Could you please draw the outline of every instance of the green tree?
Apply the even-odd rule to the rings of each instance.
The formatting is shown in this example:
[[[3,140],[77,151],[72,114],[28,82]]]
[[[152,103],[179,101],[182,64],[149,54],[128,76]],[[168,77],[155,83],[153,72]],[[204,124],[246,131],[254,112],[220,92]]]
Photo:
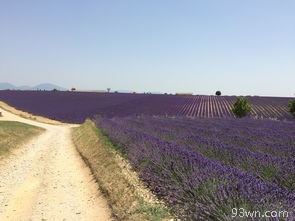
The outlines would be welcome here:
[[[290,99],[289,106],[289,111],[295,118],[295,99],[291,100]]]
[[[217,90],[219,91],[216,91],[215,95],[220,96],[221,95],[221,91]]]
[[[233,109],[232,110],[235,115],[240,118],[246,116],[251,110],[251,106],[247,98],[243,97],[237,97],[237,98],[234,103],[233,105]]]

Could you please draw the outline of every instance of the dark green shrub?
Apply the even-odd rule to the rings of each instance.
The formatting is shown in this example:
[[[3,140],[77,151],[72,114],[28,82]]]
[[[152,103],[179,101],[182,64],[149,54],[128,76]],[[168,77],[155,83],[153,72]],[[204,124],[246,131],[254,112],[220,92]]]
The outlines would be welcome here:
[[[216,91],[215,95],[220,96],[221,95],[221,91]]]
[[[233,105],[233,109],[232,110],[235,115],[240,118],[246,116],[251,110],[251,106],[247,98],[243,97],[238,97],[235,101]]]
[[[295,118],[295,99],[291,100],[290,99],[289,106],[289,111]]]

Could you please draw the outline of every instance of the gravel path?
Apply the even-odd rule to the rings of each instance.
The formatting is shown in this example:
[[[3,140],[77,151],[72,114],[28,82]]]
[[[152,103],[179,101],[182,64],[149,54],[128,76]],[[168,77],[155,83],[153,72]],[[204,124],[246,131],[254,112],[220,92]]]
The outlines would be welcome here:
[[[98,191],[97,185],[94,181],[90,171],[83,162],[72,144],[70,132],[73,125],[66,124],[60,125],[53,125],[37,122],[17,116],[5,111],[0,108],[3,116],[0,120],[8,120],[17,121],[41,127],[47,131],[35,138],[30,142],[24,145],[7,158],[0,160],[0,220],[27,221],[36,220],[40,221],[63,220],[76,221],[74,220],[97,221],[111,220],[111,212],[105,200]]]

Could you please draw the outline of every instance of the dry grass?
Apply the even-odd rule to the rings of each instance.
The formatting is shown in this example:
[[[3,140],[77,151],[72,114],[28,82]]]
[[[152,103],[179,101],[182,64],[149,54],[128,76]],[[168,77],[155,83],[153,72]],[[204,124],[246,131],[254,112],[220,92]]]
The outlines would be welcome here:
[[[29,125],[17,122],[9,121],[0,121],[0,157],[4,155],[4,154],[8,154],[12,149],[17,147],[31,139],[33,137],[43,132],[45,130],[44,129]]]
[[[44,123],[56,125],[59,125],[64,124],[58,121],[46,118],[41,116],[37,116],[20,110],[16,109],[13,107],[9,105],[4,102],[0,101],[0,107],[7,111],[22,117],[24,118],[33,120]]]
[[[118,220],[134,220],[138,221],[143,220],[171,220],[171,216],[169,213],[167,208],[153,196],[149,190],[140,182],[137,175],[131,168],[128,162],[120,156],[114,147],[106,137],[97,129],[92,121],[88,120],[79,127],[73,129],[73,140],[78,150],[91,169],[102,191],[108,200],[114,215]]]

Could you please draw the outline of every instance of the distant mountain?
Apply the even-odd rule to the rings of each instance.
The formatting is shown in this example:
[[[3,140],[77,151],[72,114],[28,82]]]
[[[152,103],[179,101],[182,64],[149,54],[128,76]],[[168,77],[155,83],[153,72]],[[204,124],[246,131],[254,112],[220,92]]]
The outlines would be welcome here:
[[[32,87],[28,86],[18,86],[20,87],[15,87],[17,91],[18,90],[32,90]]]
[[[57,85],[52,84],[48,83],[45,83],[34,86],[33,87],[24,85],[25,86],[15,86],[9,83],[3,82],[5,83],[0,83],[0,90],[51,90],[55,89],[63,91],[68,90],[64,88]]]
[[[7,83],[3,82],[5,83],[0,83],[0,90],[4,90],[7,89],[11,90],[15,89],[15,86],[9,83]]]
[[[37,89],[44,90],[51,90],[55,89],[63,91],[67,90],[67,89],[60,87],[60,86],[48,83],[42,83],[44,84],[40,84],[34,87],[32,87],[32,90],[39,90]]]

